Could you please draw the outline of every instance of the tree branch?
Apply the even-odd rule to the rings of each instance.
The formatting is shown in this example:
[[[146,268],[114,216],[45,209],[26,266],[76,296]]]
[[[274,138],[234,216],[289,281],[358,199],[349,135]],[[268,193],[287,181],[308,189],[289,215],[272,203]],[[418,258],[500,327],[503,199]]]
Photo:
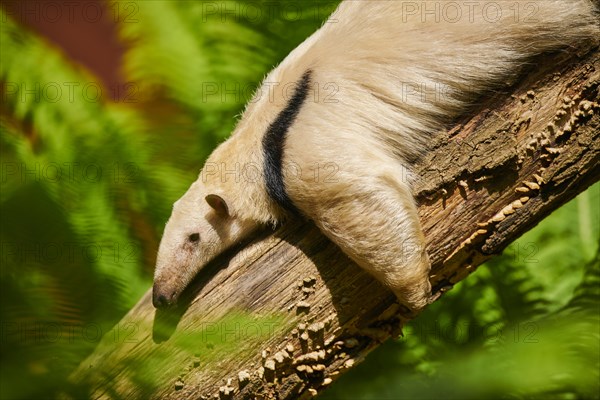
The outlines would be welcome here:
[[[273,233],[265,232],[242,248],[229,252],[210,265],[192,285],[179,309],[159,313],[152,307],[150,290],[102,342],[71,378],[95,398],[208,398],[217,394],[222,398],[293,398],[315,394],[385,340],[400,333],[401,326],[411,318],[387,290],[350,261],[309,222],[291,221]],[[500,93],[487,100],[472,118],[460,122],[451,130],[440,134],[430,153],[418,165],[420,180],[416,186],[420,213],[433,266],[431,279],[436,291],[443,292],[475,270],[478,265],[507,246],[551,212],[600,179],[600,53],[597,49],[573,64],[566,54],[542,57],[539,64],[547,66],[531,73],[514,88],[512,97]]]

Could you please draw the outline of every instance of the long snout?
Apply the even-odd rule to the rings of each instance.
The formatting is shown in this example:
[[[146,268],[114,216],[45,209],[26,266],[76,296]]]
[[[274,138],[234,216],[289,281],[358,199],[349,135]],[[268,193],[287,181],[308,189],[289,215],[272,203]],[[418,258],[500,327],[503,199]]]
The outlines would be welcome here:
[[[152,299],[152,303],[155,308],[159,309],[171,307],[177,304],[178,295],[175,289],[170,288],[166,285],[159,284],[155,282],[153,286]]]

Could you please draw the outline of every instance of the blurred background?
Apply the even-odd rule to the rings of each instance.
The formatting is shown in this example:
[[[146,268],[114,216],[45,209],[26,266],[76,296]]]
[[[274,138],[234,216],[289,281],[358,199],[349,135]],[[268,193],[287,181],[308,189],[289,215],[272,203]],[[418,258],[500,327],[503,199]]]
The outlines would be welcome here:
[[[194,181],[205,158],[231,132],[242,109],[265,74],[325,21],[338,2],[310,1],[153,1],[1,1],[0,64],[2,102],[0,106],[1,180],[0,203],[1,284],[1,362],[0,393],[1,399],[56,398],[59,391],[69,391],[68,375],[150,287],[158,243],[172,205]],[[560,209],[463,282],[406,328],[404,338],[387,342],[320,396],[324,399],[568,398],[600,398],[600,185],[597,184]]]

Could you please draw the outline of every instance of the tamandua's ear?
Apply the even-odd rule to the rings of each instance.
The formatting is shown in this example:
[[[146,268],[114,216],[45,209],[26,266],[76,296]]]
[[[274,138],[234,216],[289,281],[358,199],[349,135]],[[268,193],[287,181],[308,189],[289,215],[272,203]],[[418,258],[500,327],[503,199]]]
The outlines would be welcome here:
[[[215,194],[210,194],[205,197],[206,202],[214,209],[217,214],[221,216],[229,216],[229,212],[227,204],[223,198]]]

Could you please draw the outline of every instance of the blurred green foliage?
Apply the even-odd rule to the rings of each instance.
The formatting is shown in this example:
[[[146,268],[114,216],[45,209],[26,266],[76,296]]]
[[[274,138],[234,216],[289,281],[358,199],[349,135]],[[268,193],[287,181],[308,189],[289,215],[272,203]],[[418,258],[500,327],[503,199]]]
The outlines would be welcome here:
[[[115,101],[106,95],[94,96],[93,90],[107,91],[92,74],[74,63],[58,49],[2,12],[0,72],[3,98],[0,110],[1,175],[0,208],[1,273],[1,361],[0,398],[52,398],[67,386],[67,376],[150,286],[156,248],[172,203],[188,188],[209,152],[230,133],[239,114],[263,76],[323,22],[337,2],[241,2],[137,1],[135,17],[118,21],[119,36],[126,46],[124,71],[131,89],[129,101]],[[443,298],[406,329],[404,338],[386,343],[324,394],[322,398],[597,398],[599,394],[599,263],[600,188],[598,184],[555,213]],[[148,368],[132,364],[129,369]]]

